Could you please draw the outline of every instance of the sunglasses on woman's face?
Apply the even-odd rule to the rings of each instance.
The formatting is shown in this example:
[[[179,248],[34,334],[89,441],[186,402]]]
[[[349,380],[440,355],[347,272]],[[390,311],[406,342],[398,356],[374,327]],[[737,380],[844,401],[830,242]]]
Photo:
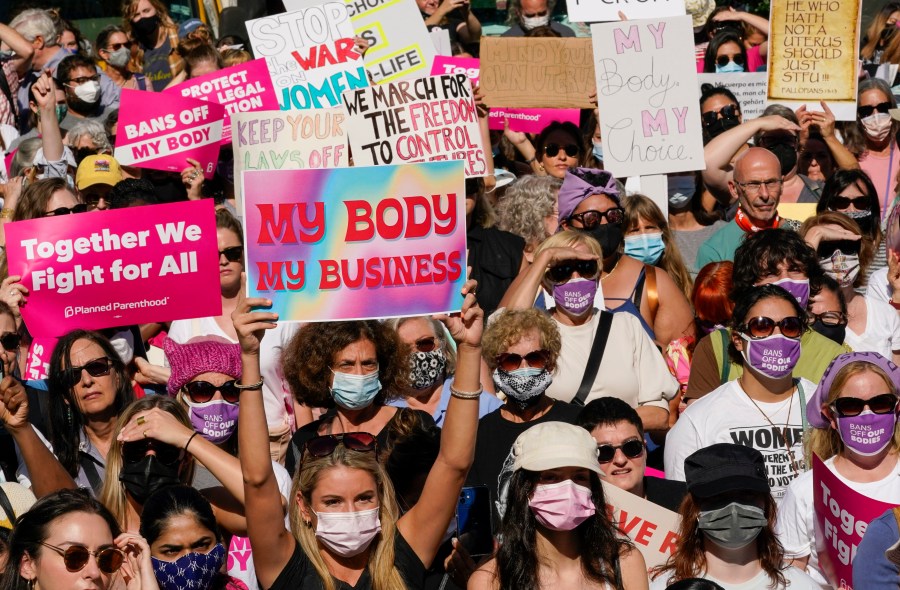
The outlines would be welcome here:
[[[82,371],[87,371],[91,377],[97,377],[109,375],[112,362],[108,357],[103,357],[89,361],[86,365],[71,367],[65,370],[64,374],[67,382],[70,387],[74,386],[81,381],[82,375]]]
[[[438,338],[431,336],[433,337],[427,337],[421,338],[415,341],[413,345],[416,351],[425,353],[434,351],[438,347],[440,342]]]
[[[827,312],[824,312],[820,314],[808,313],[808,319],[810,325],[817,321],[821,321],[823,325],[832,326],[846,326],[848,322],[846,314],[836,311],[831,311]]]
[[[199,380],[190,382],[184,385],[183,388],[189,399],[194,403],[205,403],[210,401],[213,397],[216,391],[220,392],[224,400],[231,403],[238,403],[240,392],[236,385],[236,380],[232,379],[218,386],[206,381]]]
[[[589,210],[581,213],[573,214],[569,217],[569,222],[574,221],[579,221],[582,225],[582,229],[592,229],[600,225],[603,219],[606,218],[608,223],[617,225],[624,222],[625,217],[624,208],[615,207],[605,211]]]
[[[870,116],[876,112],[887,114],[892,107],[891,102],[883,102],[876,105],[859,106],[857,110],[859,118],[865,118]]]
[[[566,155],[569,157],[576,157],[580,152],[580,148],[575,144],[569,144],[564,146],[554,143],[550,143],[544,146],[544,153],[546,157],[551,158],[556,157],[560,150],[564,150]]]
[[[817,255],[820,259],[827,258],[831,258],[835,252],[839,251],[844,255],[860,253],[861,240],[829,240],[820,242],[817,248]]]
[[[124,553],[118,548],[111,546],[102,547],[98,551],[93,551],[82,545],[71,545],[65,549],[40,541],[41,545],[54,551],[63,557],[65,568],[70,572],[77,572],[83,570],[92,554],[96,558],[98,567],[103,574],[111,575],[119,570],[124,561]]]
[[[519,368],[524,360],[530,368],[545,369],[550,359],[550,351],[543,349],[539,349],[523,355],[506,352],[498,354],[496,358],[497,366],[506,372],[510,372]]]
[[[789,316],[777,321],[764,316],[760,316],[748,320],[740,331],[745,333],[754,339],[763,338],[771,336],[777,326],[783,336],[794,339],[799,338],[805,329],[799,317],[795,316]]]
[[[112,43],[108,46],[107,51],[111,53],[111,52],[118,51],[120,48],[125,47],[128,49],[130,49],[132,45],[131,41],[123,43]]]
[[[122,443],[121,452],[124,462],[129,463],[137,463],[144,459],[149,451],[154,451],[156,456],[160,463],[170,466],[178,464],[184,458],[184,451],[178,447],[150,438],[135,441]]]
[[[644,444],[642,440],[638,439],[631,439],[619,445],[601,444],[597,446],[598,450],[598,461],[601,463],[607,463],[613,460],[615,456],[616,450],[621,449],[624,455],[628,458],[633,459],[641,456],[644,450]]]
[[[242,260],[243,254],[243,246],[232,246],[218,252],[220,257],[224,255],[226,259],[230,262],[238,262]]]
[[[740,110],[738,106],[734,104],[728,104],[717,110],[709,111],[702,113],[701,117],[702,123],[704,127],[711,127],[716,124],[720,116],[724,119],[737,119],[740,114]]]
[[[592,279],[597,276],[599,268],[596,260],[568,260],[557,264],[549,268],[546,272],[546,277],[551,283],[558,284],[564,283],[570,280],[575,271],[583,278]]]
[[[377,442],[375,437],[369,433],[361,432],[346,433],[318,436],[311,439],[306,442],[303,455],[309,455],[315,458],[319,458],[329,456],[334,453],[338,446],[343,445],[346,449],[358,452],[373,452],[377,453]]]
[[[21,341],[21,337],[18,333],[12,332],[7,332],[0,335],[0,343],[6,351],[14,351],[18,348]]]
[[[734,61],[734,63],[741,66],[745,66],[745,58],[743,54],[738,53],[733,56],[723,55],[719,55],[716,59],[716,64],[720,67],[725,67],[730,61]]]
[[[864,211],[870,208],[872,201],[871,197],[868,195],[855,196],[857,197],[836,196],[831,198],[829,209],[836,211],[847,210],[852,205],[858,210]]]
[[[894,393],[883,393],[875,396],[867,400],[853,397],[840,397],[834,400],[832,407],[837,414],[842,417],[855,417],[860,415],[867,406],[874,414],[888,414],[896,410],[898,398]]]
[[[86,212],[88,209],[88,205],[84,203],[80,203],[70,208],[64,207],[60,207],[50,211],[45,212],[43,216],[45,217],[66,215],[71,214],[78,214]]]

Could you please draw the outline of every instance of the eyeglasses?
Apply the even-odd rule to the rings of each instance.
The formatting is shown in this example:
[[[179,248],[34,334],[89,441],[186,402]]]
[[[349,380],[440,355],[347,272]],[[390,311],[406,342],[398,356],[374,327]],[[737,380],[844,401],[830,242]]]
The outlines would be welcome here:
[[[304,446],[304,456],[307,454],[315,458],[325,457],[333,454],[336,449],[339,445],[343,445],[346,449],[358,452],[375,452],[377,456],[377,442],[375,436],[364,432],[354,432],[350,433],[336,434],[318,436],[308,440]]]
[[[852,205],[859,210],[867,210],[871,207],[872,198],[868,195],[855,196],[857,197],[836,196],[831,198],[830,205],[830,209],[835,210],[842,210],[847,209]]]
[[[116,51],[123,47],[130,49],[133,43],[129,41],[124,43],[112,43],[108,46],[107,51],[112,52]]]
[[[846,325],[848,322],[848,318],[844,313],[833,311],[828,311],[820,314],[808,313],[809,324],[812,324],[817,321],[821,321],[823,325],[834,326]]]
[[[573,220],[580,222],[584,229],[591,229],[599,225],[604,217],[606,218],[608,223],[613,224],[620,224],[624,222],[625,216],[624,209],[616,207],[605,211],[590,210],[580,213],[574,214],[569,217],[570,222]]]
[[[865,118],[872,115],[876,111],[880,113],[888,113],[892,106],[890,102],[883,102],[875,105],[858,106],[857,111],[859,118]]]
[[[723,67],[727,65],[730,61],[734,61],[734,63],[741,66],[745,66],[745,55],[738,53],[731,57],[727,55],[721,55],[716,58],[716,63],[719,67]]]
[[[640,457],[644,450],[644,444],[642,440],[638,439],[631,439],[620,445],[601,444],[597,446],[598,450],[598,461],[601,463],[607,463],[613,460],[617,449],[621,449],[625,456],[632,459]]]
[[[18,333],[12,332],[7,332],[0,335],[0,345],[3,345],[4,350],[11,351],[16,350],[19,346],[21,341],[21,337]]]
[[[551,267],[547,270],[545,275],[549,281],[556,284],[568,282],[576,271],[581,277],[591,279],[596,277],[598,273],[598,265],[596,260],[568,260]]]
[[[764,316],[760,316],[748,320],[744,326],[739,327],[739,331],[745,333],[754,339],[764,338],[772,335],[776,327],[778,327],[782,335],[788,338],[796,339],[800,337],[804,331],[804,327],[799,317],[795,316],[791,316],[785,317],[777,322],[770,318]]]
[[[96,558],[98,567],[103,573],[111,575],[119,570],[124,561],[124,554],[120,549],[110,546],[103,547],[95,552],[82,545],[71,545],[65,549],[40,541],[39,544],[52,550],[62,556],[66,569],[70,572],[77,572],[83,570],[92,554]]]
[[[112,361],[107,357],[102,357],[90,361],[84,365],[80,366],[70,367],[64,371],[65,379],[68,385],[72,387],[81,381],[82,371],[87,371],[91,377],[107,376],[110,372]]]
[[[510,372],[519,368],[524,360],[530,368],[544,369],[549,362],[551,354],[548,350],[543,349],[539,349],[530,352],[524,355],[506,352],[498,354],[496,358],[497,366],[506,372]]]
[[[859,254],[861,245],[860,240],[832,240],[820,242],[817,248],[817,255],[820,259],[827,258],[831,258],[835,252],[839,251],[843,254]]]
[[[781,190],[780,189],[782,184],[782,179],[771,179],[763,181],[757,181],[743,182],[735,181],[735,183],[743,188],[747,194],[747,195],[754,196],[759,193],[762,187],[765,186],[767,193],[773,193]]]
[[[711,127],[716,124],[720,115],[724,119],[737,119],[740,114],[740,109],[738,105],[733,104],[729,104],[716,111],[715,110],[706,112],[701,114],[702,124],[706,127]]]
[[[414,348],[419,352],[425,353],[433,351],[438,347],[440,340],[435,337],[424,337],[426,338],[421,338],[415,341]]]
[[[150,438],[135,441],[123,443],[121,448],[121,452],[124,462],[133,464],[139,462],[144,459],[149,451],[153,450],[158,461],[164,465],[171,466],[175,465],[181,462],[184,457],[184,452],[181,448]]]
[[[183,388],[190,400],[195,403],[205,403],[210,401],[213,397],[216,391],[220,392],[224,400],[230,403],[238,403],[240,391],[236,386],[236,380],[232,379],[218,386],[206,381],[193,381],[185,384]]]
[[[855,417],[860,415],[867,406],[874,414],[887,414],[895,411],[898,401],[898,397],[892,393],[883,393],[875,396],[867,400],[851,397],[840,397],[834,400],[831,407],[842,417]]]
[[[231,247],[228,247],[218,252],[220,257],[224,255],[226,259],[230,262],[238,262],[242,260],[243,254],[243,246],[235,246]]]
[[[79,86],[88,82],[93,81],[99,81],[100,77],[99,75],[92,75],[94,76],[89,76],[74,78],[69,80],[68,84],[72,86]]]
[[[543,150],[546,157],[552,158],[557,156],[560,150],[562,149],[568,157],[576,157],[580,152],[580,148],[575,144],[569,144],[564,146],[554,143],[550,143],[545,145]]]
[[[94,194],[88,194],[82,193],[82,197],[86,204],[89,211],[92,211],[98,209],[101,201],[106,199],[106,195]]]
[[[50,211],[45,212],[43,216],[45,217],[84,213],[88,210],[88,205],[84,203],[80,203],[70,208],[64,207],[60,207]]]

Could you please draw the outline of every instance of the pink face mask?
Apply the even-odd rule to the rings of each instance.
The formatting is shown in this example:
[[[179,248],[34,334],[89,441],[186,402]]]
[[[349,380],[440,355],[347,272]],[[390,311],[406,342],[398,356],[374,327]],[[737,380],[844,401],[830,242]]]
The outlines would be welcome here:
[[[559,531],[567,531],[572,530],[597,512],[593,502],[591,490],[570,480],[566,480],[557,484],[538,485],[529,501],[529,505],[539,523],[552,530]]]
[[[316,512],[317,520],[316,537],[335,554],[345,557],[352,557],[361,553],[367,548],[381,530],[378,507],[370,510],[351,512]]]

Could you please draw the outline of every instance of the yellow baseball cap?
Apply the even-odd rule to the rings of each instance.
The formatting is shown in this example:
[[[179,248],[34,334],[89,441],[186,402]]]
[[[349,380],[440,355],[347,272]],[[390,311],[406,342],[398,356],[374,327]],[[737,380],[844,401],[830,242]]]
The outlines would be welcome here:
[[[123,179],[120,166],[116,159],[110,155],[100,154],[102,155],[91,155],[84,158],[77,169],[75,182],[78,189],[82,190],[90,186],[97,184],[105,184],[110,186],[114,186]]]

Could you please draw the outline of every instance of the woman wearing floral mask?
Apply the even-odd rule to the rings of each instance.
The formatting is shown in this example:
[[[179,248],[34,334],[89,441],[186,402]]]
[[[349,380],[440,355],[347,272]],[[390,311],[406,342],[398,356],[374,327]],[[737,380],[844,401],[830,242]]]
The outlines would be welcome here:
[[[898,396],[897,384],[900,380],[900,368],[876,352],[854,352],[840,355],[831,364],[807,405],[807,418],[812,428],[807,447],[843,482],[865,496],[892,504],[900,504],[900,489],[896,484],[900,471],[898,456],[900,449],[900,432],[897,428]],[[778,533],[787,557],[821,583],[827,583],[819,566],[815,545],[812,471],[792,482],[779,508]],[[852,430],[867,429],[869,436],[863,438],[852,436]],[[870,583],[855,587],[874,588]]]
[[[607,515],[596,442],[587,431],[574,425],[557,422],[548,422],[533,426],[517,438],[510,454],[513,469],[505,502],[506,508],[499,527],[503,542],[497,554],[470,577],[468,590],[489,590],[531,588],[590,588],[635,590],[648,588],[645,560],[628,540],[621,537]]]

